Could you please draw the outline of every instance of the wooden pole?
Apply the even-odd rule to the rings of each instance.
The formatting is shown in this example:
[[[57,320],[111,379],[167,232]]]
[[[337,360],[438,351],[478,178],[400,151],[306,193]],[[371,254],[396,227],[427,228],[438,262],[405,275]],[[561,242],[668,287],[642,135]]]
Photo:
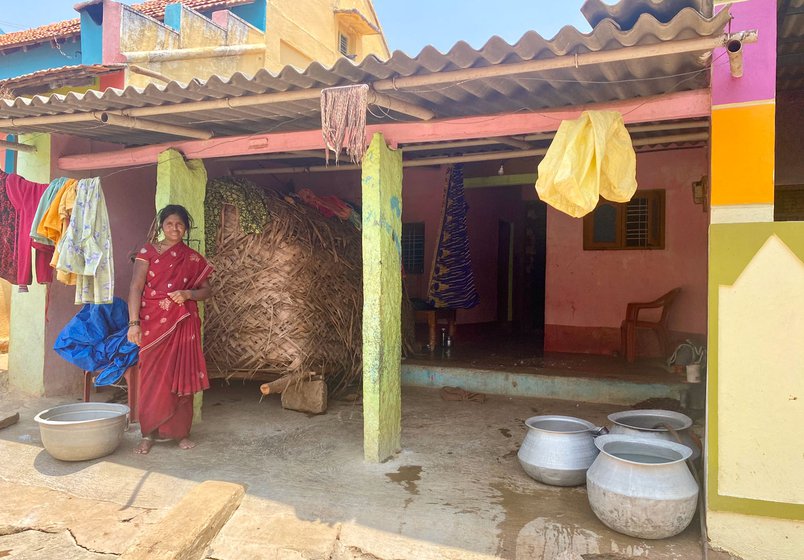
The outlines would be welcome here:
[[[212,138],[213,133],[209,131],[180,126],[161,123],[104,112],[97,115],[100,122],[114,126],[158,132],[178,136],[204,140]]]
[[[159,72],[154,71],[137,65],[132,64],[128,65],[128,69],[132,72],[149,77],[156,79],[163,82],[168,83],[172,81],[172,79],[165,75]]]
[[[2,140],[0,140],[0,149],[3,149],[21,152],[34,153],[38,152],[36,146],[24,144]]]

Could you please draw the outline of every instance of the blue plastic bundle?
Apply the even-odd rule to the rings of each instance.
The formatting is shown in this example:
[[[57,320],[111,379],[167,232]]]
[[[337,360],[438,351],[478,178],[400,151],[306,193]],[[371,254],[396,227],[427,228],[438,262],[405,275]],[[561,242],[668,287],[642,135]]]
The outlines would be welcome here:
[[[115,298],[111,304],[85,304],[72,320],[68,322],[60,333],[54,345],[54,349],[62,358],[84,370],[96,372],[95,385],[101,386],[114,384],[122,377],[127,368],[137,363],[139,347],[127,340],[128,322],[128,311],[126,302],[119,298]]]

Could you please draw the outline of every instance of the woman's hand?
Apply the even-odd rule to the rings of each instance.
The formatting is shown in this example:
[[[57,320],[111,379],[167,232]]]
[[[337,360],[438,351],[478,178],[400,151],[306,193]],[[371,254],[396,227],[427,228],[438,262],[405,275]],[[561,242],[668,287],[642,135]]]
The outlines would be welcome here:
[[[171,292],[167,294],[171,299],[173,301],[178,304],[182,304],[186,301],[191,299],[191,295],[192,295],[190,290],[176,290],[178,291]]]
[[[132,343],[138,345],[136,346],[141,346],[142,340],[142,332],[140,326],[135,325],[128,328],[127,339]]]

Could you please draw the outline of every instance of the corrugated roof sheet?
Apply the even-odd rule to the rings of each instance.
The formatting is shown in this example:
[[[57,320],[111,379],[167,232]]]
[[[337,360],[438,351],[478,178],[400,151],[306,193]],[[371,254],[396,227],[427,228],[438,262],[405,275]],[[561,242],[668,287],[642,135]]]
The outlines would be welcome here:
[[[96,76],[119,70],[126,66],[121,64],[105,65],[97,64],[99,65],[73,65],[47,69],[34,72],[10,78],[4,80],[0,80],[0,87],[4,88],[19,94],[20,90],[30,87],[34,87],[58,81],[69,81],[83,78]]]
[[[59,39],[71,37],[80,33],[80,19],[77,18],[11,33],[0,34],[0,49],[16,48],[49,40]],[[130,7],[148,16],[160,20],[164,20],[165,5],[179,2],[198,11],[206,11],[214,9],[222,9],[240,5],[253,3],[254,0],[150,0]]]
[[[194,101],[244,97],[259,94],[373,82],[397,77],[443,73],[462,69],[506,65],[576,53],[612,51],[626,47],[721,35],[729,19],[727,9],[710,18],[688,5],[666,22],[648,13],[630,17],[635,23],[625,30],[613,19],[603,19],[588,35],[566,26],[550,41],[533,32],[526,33],[514,46],[495,36],[478,51],[459,41],[447,54],[427,46],[414,59],[398,51],[386,62],[370,57],[356,65],[344,57],[330,69],[313,62],[304,72],[288,66],[277,75],[261,70],[253,77],[238,73],[228,78],[214,76],[206,80],[117,90],[18,99],[0,103],[0,119],[91,111],[113,111]],[[386,92],[389,96],[430,109],[440,118],[506,113],[598,103],[706,88],[710,80],[704,51],[650,58],[460,82]],[[200,111],[188,113],[173,112],[158,116],[159,122],[212,130],[217,137],[271,131],[310,130],[320,127],[319,99],[304,101]],[[83,122],[25,128],[32,131],[55,131],[134,145],[160,142],[172,139],[168,135],[112,126],[88,127]],[[405,115],[373,110],[368,121],[413,120]],[[634,11],[639,1],[625,0]],[[642,0],[641,5],[652,7],[653,0]]]

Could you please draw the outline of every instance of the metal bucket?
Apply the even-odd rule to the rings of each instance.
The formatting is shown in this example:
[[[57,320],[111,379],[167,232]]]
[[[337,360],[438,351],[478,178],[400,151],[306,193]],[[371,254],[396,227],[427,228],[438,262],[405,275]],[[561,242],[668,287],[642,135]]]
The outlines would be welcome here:
[[[641,437],[618,435],[605,435],[594,440],[601,453],[587,472],[587,492],[590,505],[594,513],[605,525],[618,532],[638,538],[653,539],[665,538],[678,534],[688,526],[695,513],[699,489],[685,462],[692,452],[687,446],[657,439],[647,440]]]
[[[587,470],[594,461],[598,453],[593,440],[600,429],[588,421],[568,416],[546,415],[531,417],[525,421],[528,431],[518,452],[518,459],[526,473],[539,482],[557,486],[574,486],[584,484]]]
[[[683,444],[690,448],[693,460],[697,459],[700,454],[699,446],[694,443],[691,434],[692,419],[681,413],[657,409],[646,409],[644,410],[632,410],[613,413],[608,416],[611,426],[608,432],[613,435],[627,435],[649,439],[654,439],[678,443],[677,439],[664,425],[668,426],[677,432]]]
[[[113,453],[122,440],[128,422],[129,406],[111,403],[86,402],[57,406],[43,411],[36,415],[35,420],[39,425],[42,442],[48,453],[57,459],[65,461],[80,461],[98,458]]]

